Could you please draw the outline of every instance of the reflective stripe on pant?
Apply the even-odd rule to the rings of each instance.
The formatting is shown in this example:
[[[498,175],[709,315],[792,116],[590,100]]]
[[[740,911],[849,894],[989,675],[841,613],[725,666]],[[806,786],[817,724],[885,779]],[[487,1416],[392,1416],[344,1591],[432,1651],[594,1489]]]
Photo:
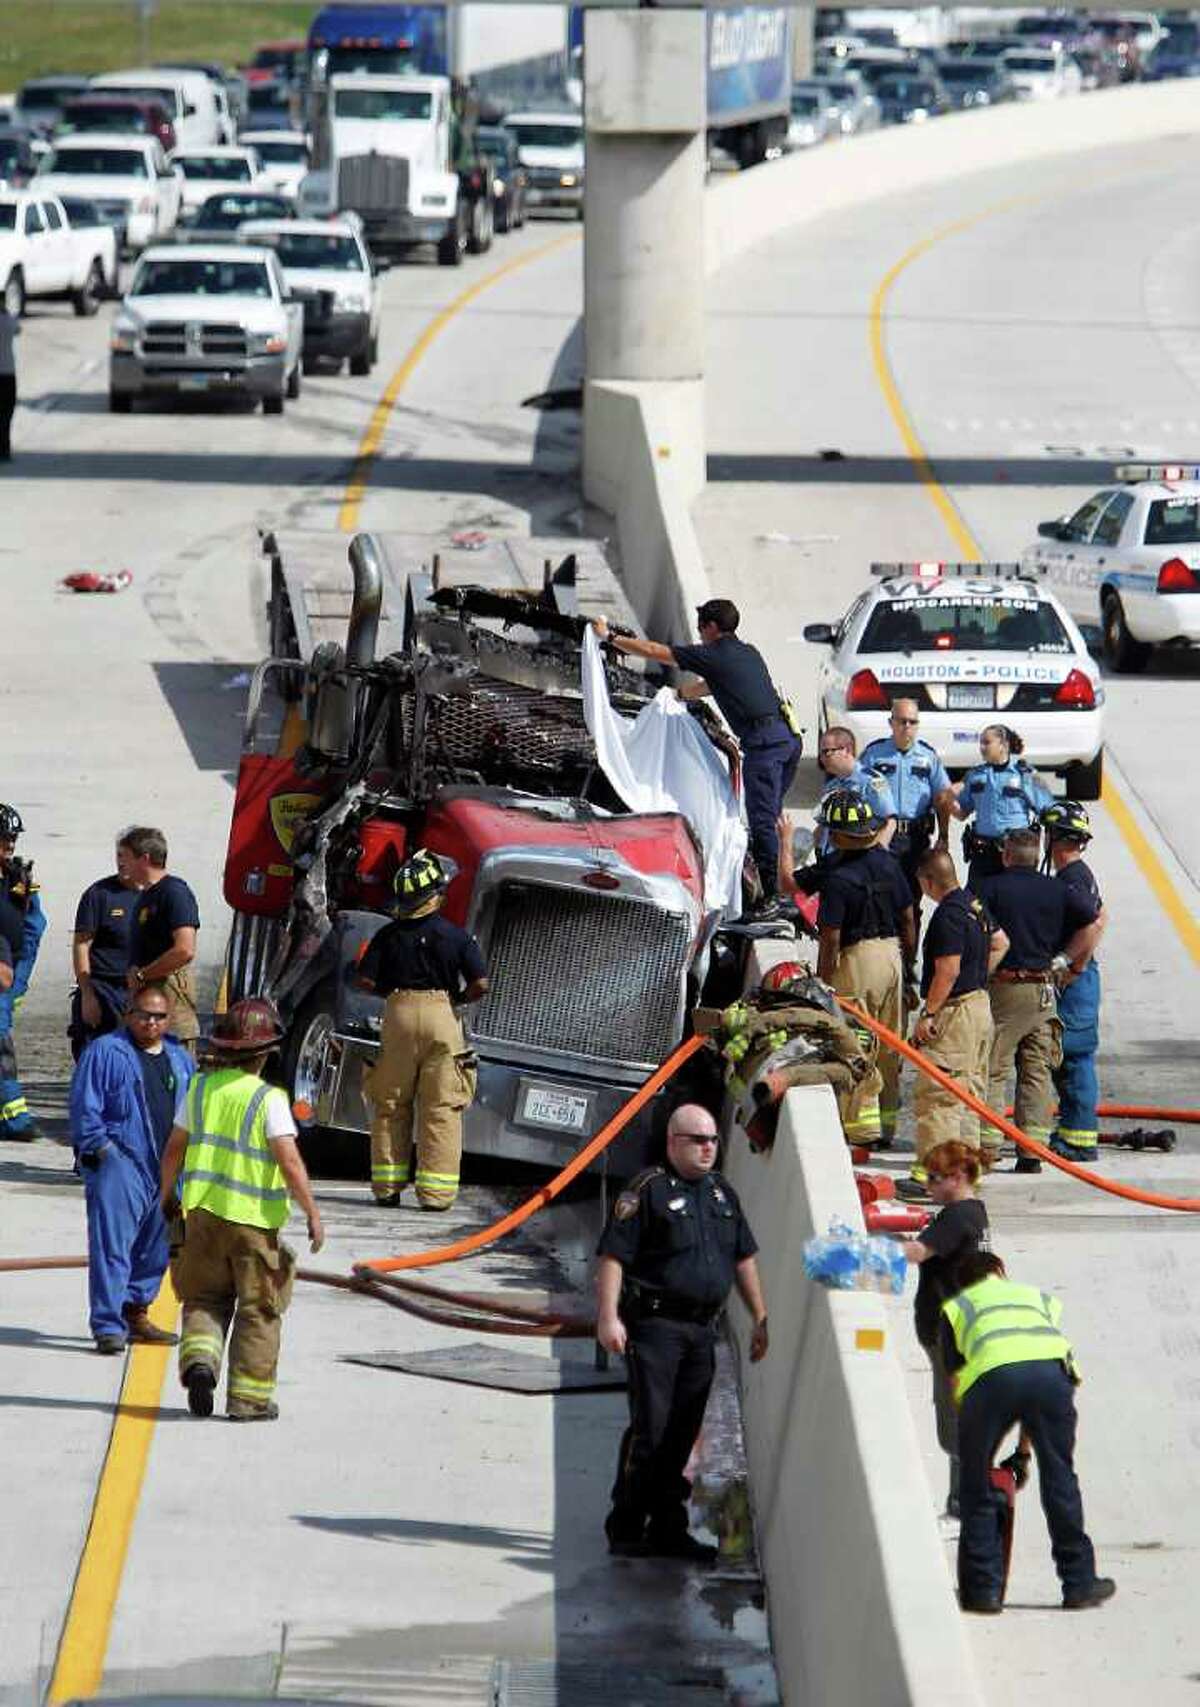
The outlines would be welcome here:
[[[224,1342],[232,1324],[229,1345],[228,1408],[245,1411],[265,1408],[274,1392],[281,1335],[281,1320],[290,1302],[295,1270],[295,1257],[275,1232],[225,1221],[199,1208],[186,1216],[183,1244],[171,1259],[172,1280],[183,1306],[179,1362],[181,1380],[198,1364],[219,1375]]]
[[[630,1423],[622,1439],[612,1497],[612,1509],[605,1526],[611,1540],[640,1540],[647,1519],[659,1538],[676,1536],[688,1530],[686,1503],[692,1487],[683,1474],[701,1426],[715,1368],[715,1332],[711,1326],[655,1317],[628,1323],[627,1367]]]
[[[841,948],[831,984],[838,994],[855,1000],[869,1016],[898,1034],[902,1028],[902,969],[899,943],[897,938],[873,938]],[[880,1043],[877,1064],[882,1084],[879,1103],[881,1134],[885,1139],[894,1136],[899,1103],[900,1056],[885,1044]]]
[[[475,1070],[467,1064],[463,1032],[444,991],[398,991],[387,997],[379,1057],[363,1078],[363,1089],[374,1111],[371,1130],[372,1182],[376,1197],[389,1195],[407,1181],[412,1163],[415,1136],[417,1198],[425,1208],[450,1208],[457,1196],[462,1152],[462,1112],[475,1096]]]
[[[1064,1146],[1093,1155],[1098,1141],[1098,1118],[1099,1084],[1095,1062],[1099,1041],[1098,1025],[1101,995],[1100,973],[1095,961],[1090,963],[1058,996],[1058,1014],[1063,1027],[1063,1061],[1055,1076],[1059,1099],[1059,1116],[1055,1136]]]
[[[959,1412],[960,1492],[961,1524],[958,1554],[959,1589],[964,1598],[973,1600],[1001,1591],[1003,1576],[1001,1539],[993,1505],[989,1474],[995,1451],[1005,1433],[1019,1420],[1029,1429],[1037,1460],[1039,1491],[1051,1539],[1054,1562],[1064,1589],[1089,1587],[1095,1576],[1094,1553],[1084,1525],[1081,1495],[1073,1464],[1076,1427],[1074,1389],[1060,1362],[1049,1360],[1004,1365],[983,1375],[969,1388]]]
[[[147,1307],[157,1296],[168,1262],[167,1228],[160,1209],[158,1184],[146,1170],[112,1144],[96,1168],[83,1170],[88,1232],[89,1325],[93,1335],[126,1335],[125,1306]]]
[[[0,1138],[19,1135],[33,1123],[18,1075],[17,1058],[10,1025],[0,1026]]]
[[[743,791],[749,838],[749,847],[764,895],[775,896],[778,888],[778,820],[800,758],[801,743],[790,735],[760,746],[744,746],[742,767]]]
[[[1021,1131],[1044,1142],[1048,1139],[1053,1125],[1055,1096],[1053,1073],[1062,1061],[1062,1028],[1057,1016],[1052,986],[1041,983],[994,983],[988,988],[994,1028],[989,1067],[988,1105],[1002,1112],[1006,1106],[1008,1078],[1016,1064],[1013,1122]]]
[[[987,1097],[990,1056],[994,1031],[991,1008],[986,990],[978,990],[946,1003],[935,1018],[939,1034],[920,1049],[924,1057],[984,1102]],[[946,1141],[959,1140],[978,1150],[980,1142],[980,1119],[957,1098],[926,1075],[918,1071],[915,1086],[916,1148],[919,1167],[932,1147]]]

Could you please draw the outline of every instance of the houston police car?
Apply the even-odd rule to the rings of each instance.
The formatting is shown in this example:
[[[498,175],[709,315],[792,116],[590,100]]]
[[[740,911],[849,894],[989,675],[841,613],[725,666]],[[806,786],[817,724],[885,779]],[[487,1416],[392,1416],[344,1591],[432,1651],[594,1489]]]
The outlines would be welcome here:
[[[806,625],[804,638],[831,648],[819,671],[820,727],[840,724],[854,730],[859,746],[888,733],[887,717],[894,698],[912,697],[921,709],[921,735],[935,746],[947,767],[961,771],[979,762],[978,739],[983,726],[999,722],[1015,727],[1025,742],[1025,759],[1033,768],[1065,777],[1067,796],[1085,801],[1099,797],[1102,774],[1103,689],[1099,671],[1076,624],[1051,591],[1021,574],[1020,564],[872,564],[878,583],[860,594],[839,622]]]
[[[1116,467],[1113,483],[1092,495],[1074,514],[1039,524],[1037,542],[1026,549],[1022,560],[1026,571],[1040,575],[1078,621],[1101,628],[1105,661],[1118,673],[1144,669],[1155,646],[1195,647],[1200,644],[1200,465],[1130,464]]]

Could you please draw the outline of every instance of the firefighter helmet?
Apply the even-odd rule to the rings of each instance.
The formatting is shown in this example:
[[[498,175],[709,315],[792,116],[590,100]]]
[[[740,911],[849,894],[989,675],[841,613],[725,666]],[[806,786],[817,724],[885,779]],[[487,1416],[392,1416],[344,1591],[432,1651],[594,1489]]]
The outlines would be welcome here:
[[[270,1050],[283,1040],[285,1029],[276,1005],[265,998],[257,997],[238,1000],[224,1013],[216,1016],[208,1043],[217,1054],[241,1055],[261,1054]]]
[[[393,885],[397,900],[397,910],[402,916],[416,912],[444,895],[458,868],[453,861],[421,847],[397,869]]]
[[[809,976],[809,969],[801,963],[793,960],[778,962],[768,969],[761,980],[761,988],[765,991],[776,993],[786,992],[794,981]]]
[[[13,842],[23,833],[24,825],[19,813],[9,804],[0,804],[0,841]]]
[[[874,804],[868,795],[852,787],[834,789],[820,801],[818,816],[821,823],[833,836],[843,836],[853,842],[868,842],[882,831],[885,821],[876,810]]]
[[[1051,841],[1065,841],[1084,846],[1091,840],[1093,834],[1086,809],[1077,801],[1069,799],[1054,802],[1041,813],[1041,822]]]

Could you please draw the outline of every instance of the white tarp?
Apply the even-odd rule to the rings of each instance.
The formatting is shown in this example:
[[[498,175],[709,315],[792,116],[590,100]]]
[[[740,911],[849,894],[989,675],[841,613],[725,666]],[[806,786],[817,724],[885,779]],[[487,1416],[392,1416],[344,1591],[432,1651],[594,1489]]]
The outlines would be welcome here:
[[[599,642],[590,627],[584,635],[582,673],[584,715],[604,774],[629,809],[638,813],[677,812],[688,820],[704,854],[706,908],[734,917],[741,913],[741,875],[747,848],[747,833],[723,761],[673,690],[664,686],[633,722],[617,713],[609,700]]]

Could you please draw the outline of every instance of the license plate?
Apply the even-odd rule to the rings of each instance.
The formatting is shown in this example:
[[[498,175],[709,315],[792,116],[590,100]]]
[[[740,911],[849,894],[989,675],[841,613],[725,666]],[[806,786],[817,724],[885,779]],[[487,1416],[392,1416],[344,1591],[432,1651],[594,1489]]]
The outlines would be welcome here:
[[[995,708],[995,687],[989,684],[949,684],[947,695],[947,709],[952,710],[991,710]]]
[[[588,1129],[591,1098],[587,1094],[549,1085],[523,1081],[520,1090],[518,1119],[524,1123],[558,1130],[583,1133]]]
[[[210,380],[207,374],[190,374],[181,376],[180,381],[180,389],[187,391],[204,391],[209,388]]]

